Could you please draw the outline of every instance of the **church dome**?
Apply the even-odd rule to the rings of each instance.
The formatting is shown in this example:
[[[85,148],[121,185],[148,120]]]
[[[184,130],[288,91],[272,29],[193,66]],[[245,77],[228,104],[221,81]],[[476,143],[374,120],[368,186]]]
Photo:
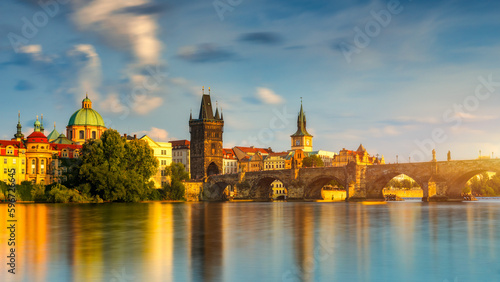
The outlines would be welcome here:
[[[92,109],[92,102],[87,96],[82,102],[82,108],[76,111],[71,117],[68,123],[68,126],[80,125],[85,126],[98,126],[105,127],[104,121],[100,114],[96,111]]]

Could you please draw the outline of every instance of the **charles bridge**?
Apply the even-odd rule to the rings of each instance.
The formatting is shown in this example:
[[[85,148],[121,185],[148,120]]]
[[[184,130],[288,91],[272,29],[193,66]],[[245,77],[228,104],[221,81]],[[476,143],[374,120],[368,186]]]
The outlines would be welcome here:
[[[469,179],[482,172],[500,172],[500,159],[479,159],[475,160],[437,161],[414,163],[407,163],[361,166],[353,162],[343,167],[299,168],[301,169],[274,170],[221,175],[216,175],[208,177],[203,185],[203,200],[223,200],[225,188],[236,190],[235,199],[250,199],[263,200],[268,199],[271,191],[271,183],[275,180],[281,181],[288,190],[288,199],[321,199],[321,191],[323,186],[332,180],[336,181],[346,187],[347,200],[353,201],[360,200],[384,200],[382,190],[389,181],[396,176],[404,174],[410,177],[419,184],[423,191],[423,201],[455,201],[462,200],[462,191]]]

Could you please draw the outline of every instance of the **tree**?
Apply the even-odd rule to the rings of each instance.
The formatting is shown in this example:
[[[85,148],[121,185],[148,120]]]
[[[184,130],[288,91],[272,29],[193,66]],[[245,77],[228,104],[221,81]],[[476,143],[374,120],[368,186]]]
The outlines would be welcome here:
[[[189,180],[189,173],[185,169],[184,165],[181,163],[173,163],[166,168],[166,174],[170,177],[171,181],[163,187],[165,195],[165,199],[170,200],[185,200],[185,187],[182,181]]]
[[[323,167],[324,165],[324,163],[321,158],[317,155],[313,155],[311,156],[305,157],[303,160],[303,167]]]
[[[102,135],[100,139],[96,140],[91,140],[83,145],[81,153],[81,159],[82,163],[79,171],[80,183],[84,184],[86,183],[90,184],[90,194],[93,196],[98,196],[105,201],[113,201],[136,202],[146,199],[154,185],[149,180],[158,167],[158,161],[154,156],[153,151],[145,141],[135,140],[128,142],[122,138],[116,130],[108,129]]]

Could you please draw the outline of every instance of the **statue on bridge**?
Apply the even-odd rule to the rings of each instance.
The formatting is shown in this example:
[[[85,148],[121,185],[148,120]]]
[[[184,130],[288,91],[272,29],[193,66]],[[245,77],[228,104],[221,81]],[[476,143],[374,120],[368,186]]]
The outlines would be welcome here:
[[[451,151],[448,151],[447,156],[447,161],[451,161]]]
[[[438,161],[436,159],[436,152],[434,148],[432,151],[433,158],[432,161],[434,162]]]

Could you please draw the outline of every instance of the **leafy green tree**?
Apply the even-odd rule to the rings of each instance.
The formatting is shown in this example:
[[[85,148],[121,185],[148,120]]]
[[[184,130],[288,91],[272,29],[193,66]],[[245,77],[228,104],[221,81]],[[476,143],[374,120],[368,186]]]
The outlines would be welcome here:
[[[185,200],[185,187],[182,181],[189,180],[189,173],[185,169],[184,165],[181,163],[173,163],[166,168],[166,173],[170,178],[170,183],[168,183],[163,187],[165,196],[165,199],[170,200]]]
[[[136,202],[147,199],[154,185],[149,180],[157,169],[158,165],[158,161],[154,156],[153,151],[145,141],[136,140],[128,142],[122,138],[116,130],[108,129],[102,135],[100,139],[96,140],[91,140],[83,145],[81,153],[81,158],[82,164],[79,171],[80,183],[88,183],[90,186],[89,193],[93,196],[98,196],[105,201],[113,201]]]
[[[33,201],[38,202],[46,202],[46,186],[38,184],[39,185],[34,185],[32,190],[31,191],[31,196]]]
[[[7,183],[6,183],[2,181],[0,181],[0,200],[3,200],[7,198],[8,191],[9,187],[8,187]]]
[[[78,190],[73,189],[69,189],[63,185],[59,184],[55,184],[52,188],[47,194],[47,200],[48,202],[59,203],[71,203],[69,202],[78,203],[86,203],[90,202],[91,199],[85,196],[86,195],[81,195]]]
[[[16,199],[22,201],[32,201],[32,195],[31,193],[33,189],[34,185],[29,181],[24,181],[19,185],[17,185],[16,190]]]
[[[321,158],[317,155],[312,155],[314,156],[309,156],[304,158],[303,161],[303,167],[323,167],[324,165],[324,163]]]
[[[334,179],[332,180],[325,185],[330,185],[333,187],[331,188],[344,189],[344,186],[336,180]]]

